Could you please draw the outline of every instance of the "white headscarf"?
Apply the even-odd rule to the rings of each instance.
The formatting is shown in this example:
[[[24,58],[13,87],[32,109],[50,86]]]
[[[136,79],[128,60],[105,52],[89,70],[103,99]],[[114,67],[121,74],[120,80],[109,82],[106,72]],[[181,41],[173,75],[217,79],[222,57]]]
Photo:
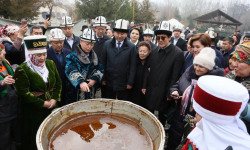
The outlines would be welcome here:
[[[200,150],[225,150],[228,146],[232,146],[233,150],[250,150],[250,137],[247,132],[246,127],[239,117],[241,113],[244,109],[249,99],[248,91],[245,87],[238,83],[232,80],[228,79],[224,77],[212,76],[203,76],[198,80],[193,96],[193,106],[195,110],[202,118],[197,124],[193,131],[188,135],[188,139]],[[234,104],[239,104],[240,108],[234,110],[237,114],[233,114],[227,115],[227,112],[233,112]],[[198,95],[202,92],[196,92],[199,91],[204,91],[206,92],[201,94],[204,96]],[[226,112],[225,114],[221,113],[217,112]],[[218,103],[224,104],[219,106]],[[206,99],[207,97],[212,99]],[[211,109],[215,110],[217,111],[212,111]]]

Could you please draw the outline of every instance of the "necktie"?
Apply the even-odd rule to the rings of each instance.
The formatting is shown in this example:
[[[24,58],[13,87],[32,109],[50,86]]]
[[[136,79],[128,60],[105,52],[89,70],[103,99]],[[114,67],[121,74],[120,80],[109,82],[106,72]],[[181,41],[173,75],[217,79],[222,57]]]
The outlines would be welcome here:
[[[116,43],[118,44],[117,50],[118,49],[119,51],[121,43],[120,42]]]

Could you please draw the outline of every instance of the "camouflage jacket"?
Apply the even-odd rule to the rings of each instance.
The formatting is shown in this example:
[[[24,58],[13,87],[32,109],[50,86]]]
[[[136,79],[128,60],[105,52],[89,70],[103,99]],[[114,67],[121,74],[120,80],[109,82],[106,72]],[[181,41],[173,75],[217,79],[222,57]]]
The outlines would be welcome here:
[[[249,93],[250,93],[250,77],[246,78],[243,82],[240,83],[247,88]],[[230,79],[235,80],[236,76],[234,71],[229,71],[226,75],[226,77]]]

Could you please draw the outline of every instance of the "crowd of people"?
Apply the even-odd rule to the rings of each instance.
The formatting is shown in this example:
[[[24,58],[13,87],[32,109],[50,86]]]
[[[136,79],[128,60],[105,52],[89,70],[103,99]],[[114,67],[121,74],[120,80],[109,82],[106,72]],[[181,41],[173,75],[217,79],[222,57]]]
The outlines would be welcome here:
[[[167,123],[171,125],[167,131],[168,139],[165,148],[169,150],[174,150],[184,141],[188,142],[181,148],[185,150],[198,149],[225,149],[231,146],[234,149],[250,149],[250,106],[249,102],[250,86],[250,34],[245,34],[241,43],[241,34],[237,32],[230,37],[222,38],[222,47],[218,47],[218,34],[211,29],[204,33],[190,32],[188,26],[184,32],[185,38],[181,38],[182,29],[175,28],[171,32],[170,25],[167,21],[157,22],[153,29],[147,28],[143,31],[142,24],[136,26],[134,22],[129,23],[126,19],[117,19],[114,26],[110,25],[103,16],[98,16],[90,27],[83,25],[79,38],[73,34],[73,23],[71,17],[64,15],[60,28],[51,29],[48,37],[44,36],[50,22],[49,18],[45,22],[44,27],[36,26],[31,27],[29,36],[24,36],[28,29],[27,24],[23,24],[19,27],[11,24],[1,27],[0,32],[0,139],[0,150],[8,150],[12,148],[30,150],[36,149],[36,133],[43,120],[50,114],[53,109],[81,100],[93,98],[104,98],[130,101],[143,107],[154,113],[158,110],[158,118],[164,127]],[[188,122],[184,120],[188,115],[195,119],[190,123],[196,126],[187,137],[185,126]]]

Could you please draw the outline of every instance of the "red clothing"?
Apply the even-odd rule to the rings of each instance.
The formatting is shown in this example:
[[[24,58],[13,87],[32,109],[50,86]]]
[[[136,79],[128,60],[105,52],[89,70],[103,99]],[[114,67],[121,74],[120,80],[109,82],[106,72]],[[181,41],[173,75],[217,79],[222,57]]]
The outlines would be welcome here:
[[[225,75],[230,71],[228,66],[226,69],[225,67]]]
[[[194,144],[188,139],[186,143],[182,148],[181,150],[198,150],[198,148],[196,148]]]

